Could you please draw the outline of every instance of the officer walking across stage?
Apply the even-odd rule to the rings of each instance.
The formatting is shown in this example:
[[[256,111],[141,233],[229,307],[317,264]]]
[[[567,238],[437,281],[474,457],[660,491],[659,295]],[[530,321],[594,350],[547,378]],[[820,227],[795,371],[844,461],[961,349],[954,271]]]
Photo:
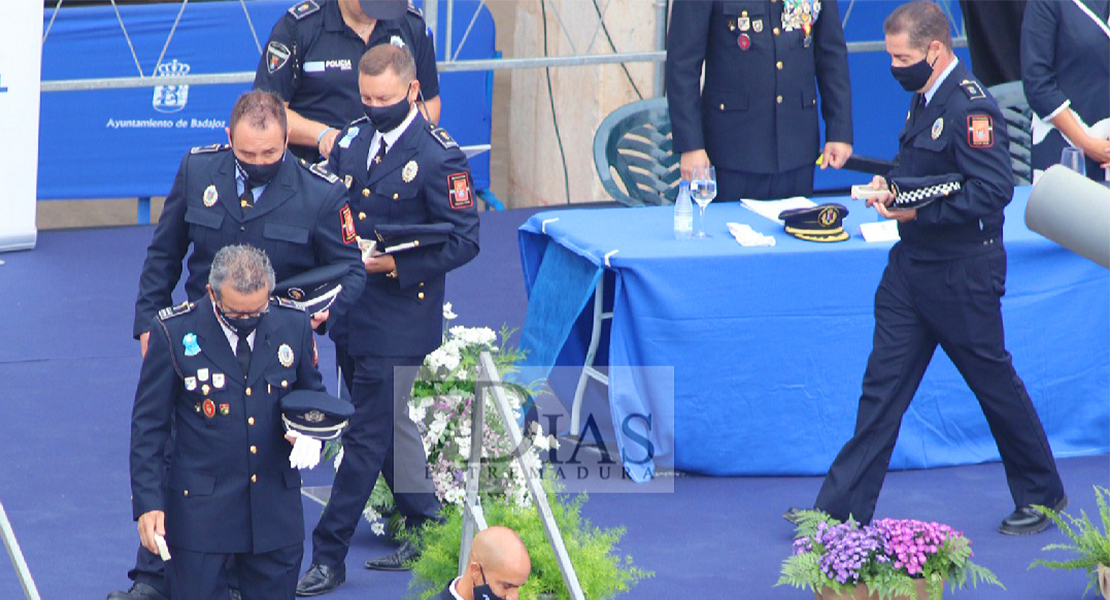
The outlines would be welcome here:
[[[293,153],[314,163],[321,156],[327,158],[341,128],[362,114],[358,90],[357,63],[367,49],[380,44],[391,44],[410,49],[416,59],[422,97],[420,102],[431,122],[438,122],[440,111],[439,89],[433,40],[420,11],[404,0],[304,0],[294,6],[275,24],[257,70],[254,84],[256,88],[274,91],[285,100],[289,109],[290,143]]]
[[[168,547],[167,578],[174,600],[211,600],[228,598],[227,558],[235,556],[235,574],[244,598],[292,599],[303,552],[304,531],[299,472],[290,465],[292,439],[284,437],[279,400],[293,390],[325,390],[314,362],[314,341],[309,319],[304,312],[269,300],[276,276],[265,253],[250,246],[232,245],[217,251],[209,273],[206,297],[159,312],[141,373],[133,409],[130,459],[133,509],[145,553],[159,553],[158,535]],[[166,464],[167,446],[173,445],[172,457]]]
[[[372,48],[359,61],[359,87],[367,114],[344,128],[329,159],[329,169],[345,180],[359,238],[379,243],[375,255],[363,258],[368,277],[364,291],[348,315],[346,327],[333,329],[332,336],[347,346],[352,367],[351,396],[356,411],[343,438],[344,457],[334,481],[330,499],[313,534],[313,555],[310,567],[298,585],[297,595],[308,596],[328,593],[345,581],[345,561],[349,543],[380,471],[395,492],[409,492],[408,526],[436,517],[439,507],[431,482],[426,478],[426,458],[416,426],[407,418],[407,403],[418,365],[442,342],[442,312],[446,273],[470,261],[478,252],[478,219],[468,161],[447,132],[427,122],[414,106],[420,84],[415,78],[415,64],[408,50],[385,44]],[[403,547],[397,560],[416,555]],[[346,341],[336,335],[345,329]]]
[[[680,166],[683,178],[688,179],[694,166],[715,165],[720,199],[733,201],[741,198],[770,199],[812,194],[815,157],[822,154],[822,166],[842,167],[852,153],[852,122],[847,49],[836,0],[674,0],[667,40],[666,83],[675,152],[681,154]],[[818,88],[822,114],[826,124],[823,154],[818,131]]]
[[[307,166],[287,152],[285,111],[279,98],[268,92],[253,91],[240,96],[232,111],[229,133],[231,147],[218,145],[192,149],[183,159],[144,262],[135,312],[134,335],[139,338],[145,356],[152,320],[159,310],[172,304],[172,293],[182,272],[182,262],[189,253],[185,290],[188,301],[203,297],[211,261],[220,247],[245,242],[268,252],[278,278],[283,280],[318,266],[338,264],[350,265],[340,284],[344,286],[330,310],[313,316],[313,326],[321,325],[331,313],[343,314],[361,292],[366,276],[359,257],[352,218],[345,197],[346,188],[324,170]],[[160,558],[140,548],[135,568],[128,573],[134,584],[129,592],[112,592],[108,600],[162,599],[168,596]]]
[[[815,505],[840,520],[852,516],[864,524],[871,520],[903,416],[939,343],[977,397],[999,449],[1016,510],[1001,522],[1000,531],[1006,534],[1031,534],[1045,529],[1049,521],[1031,505],[1064,508],[1066,498],[1042,424],[1005,347],[1000,300],[1005,287],[1006,259],[1002,236],[1003,208],[1012,200],[1013,180],[1005,122],[997,103],[953,55],[948,20],[933,2],[920,1],[900,6],[885,21],[886,49],[892,58],[892,74],[913,97],[912,108],[899,139],[898,166],[884,178],[876,177],[870,187],[887,191],[867,201],[884,217],[897,220],[901,241],[894,246],[876,294],[874,344],[864,375],[855,431],[831,465]],[[796,508],[785,515],[792,520]]]

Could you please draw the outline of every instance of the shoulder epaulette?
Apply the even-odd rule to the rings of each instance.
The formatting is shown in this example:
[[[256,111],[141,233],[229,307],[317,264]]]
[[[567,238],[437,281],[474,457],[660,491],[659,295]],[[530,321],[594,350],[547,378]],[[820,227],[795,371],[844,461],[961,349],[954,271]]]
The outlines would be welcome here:
[[[315,0],[305,0],[295,5],[288,10],[288,13],[296,19],[299,20],[320,10],[320,6]]]
[[[165,308],[159,311],[157,316],[159,320],[164,321],[174,317],[189,313],[195,308],[195,304],[191,302],[186,301],[175,306]]]
[[[349,123],[349,125],[356,125],[365,122],[369,122],[369,118],[365,115],[362,116],[358,118],[357,118]]]
[[[333,184],[340,180],[336,175],[329,172],[320,165],[325,163],[315,163],[307,165],[308,170],[313,174]]]
[[[273,297],[273,301],[277,304],[282,307],[296,310],[304,312],[304,308],[292,300],[282,297]]]
[[[190,154],[200,154],[217,152],[230,149],[230,145],[224,144],[211,144],[213,145],[194,147],[191,149]]]
[[[987,98],[986,94],[978,82],[970,79],[966,79],[960,82],[961,89],[966,93],[969,99],[973,100]]]
[[[428,130],[434,139],[442,145],[445,149],[458,148],[458,145],[444,128],[429,124]]]
[[[409,13],[418,17],[423,18],[423,14],[421,10],[413,5],[411,0],[408,5],[408,11]]]

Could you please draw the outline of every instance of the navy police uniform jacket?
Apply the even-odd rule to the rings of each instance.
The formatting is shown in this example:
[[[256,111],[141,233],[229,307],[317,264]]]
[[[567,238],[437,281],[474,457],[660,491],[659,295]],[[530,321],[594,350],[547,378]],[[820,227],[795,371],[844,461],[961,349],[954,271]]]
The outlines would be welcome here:
[[[705,148],[715,167],[752,173],[778,173],[812,164],[821,151],[818,129],[818,87],[827,141],[852,143],[852,122],[847,50],[836,0],[771,1],[674,0],[667,41],[666,80],[675,154]],[[703,63],[705,68],[704,89],[700,85]]]
[[[917,209],[916,219],[899,225],[901,243],[912,258],[942,260],[981,253],[1002,242],[1003,210],[1012,199],[1014,181],[1005,122],[996,101],[962,64],[957,64],[940,85],[929,103],[922,109],[917,108],[922,94],[914,94],[906,125],[899,138],[898,166],[886,175],[888,180],[906,178],[920,186],[926,186],[959,177],[962,187],[950,195]]]
[[[1025,94],[1030,107],[1043,120],[1068,108],[1076,112],[1089,127],[1110,116],[1110,27],[1107,22],[1110,12],[1110,0],[1030,0],[1026,8],[1022,29],[1021,68]],[[1042,151],[1034,129],[1033,166],[1039,170],[1060,162],[1060,152],[1066,143],[1056,130],[1049,132],[1051,138]],[[1088,161],[1088,175],[1095,167],[1101,179],[1102,171],[1093,161]]]
[[[408,48],[415,58],[422,96],[427,101],[440,95],[433,40],[420,11],[411,7],[403,18],[392,21],[377,21],[367,44],[344,23],[337,0],[305,0],[294,6],[275,24],[256,72],[254,87],[274,92],[289,103],[289,107],[305,117],[338,129],[363,114],[358,84],[358,62],[367,50],[380,44],[389,43]],[[306,149],[315,158],[317,148]]]
[[[390,278],[383,274],[368,274],[365,290],[348,316],[348,348],[351,355],[405,357],[426,355],[442,343],[442,313],[446,273],[472,260],[479,252],[479,222],[470,170],[464,153],[444,130],[430,124],[418,113],[372,173],[368,173],[367,160],[375,130],[364,116],[342,129],[328,162],[328,169],[339,176],[349,188],[349,200],[359,238],[378,241],[380,225],[451,224],[449,234],[394,255],[398,278]]]
[[[326,390],[314,363],[315,347],[308,317],[302,311],[274,303],[256,331],[249,373],[246,378],[216,316],[208,296],[199,301],[164,310],[157,317],[141,372],[132,415],[130,463],[134,519],[154,509],[166,512],[166,540],[171,547],[206,553],[261,553],[301,543],[304,535],[299,473],[289,465],[290,444],[285,440],[279,403],[282,396],[295,389]],[[163,455],[167,443],[173,443],[172,459],[167,473]]]
[[[360,294],[365,278],[343,185],[322,169],[305,166],[287,151],[280,172],[266,187],[253,208],[241,209],[236,187],[234,154],[228,145],[192,149],[183,159],[152,240],[142,269],[134,323],[134,336],[147,331],[158,311],[173,304],[171,296],[181,274],[183,262],[191,246],[185,290],[187,299],[195,300],[204,295],[211,262],[217,251],[227,245],[248,244],[264,250],[270,259],[279,282],[315,267],[339,263],[351,265],[341,282],[343,289],[330,309],[332,317],[343,313]]]

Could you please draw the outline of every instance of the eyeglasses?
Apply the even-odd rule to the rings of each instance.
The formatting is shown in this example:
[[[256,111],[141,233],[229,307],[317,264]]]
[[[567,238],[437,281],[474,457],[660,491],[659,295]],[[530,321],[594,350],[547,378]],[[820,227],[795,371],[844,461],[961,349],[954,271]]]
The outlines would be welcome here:
[[[268,306],[260,311],[252,312],[246,312],[230,311],[225,308],[222,303],[217,302],[218,306],[222,314],[226,319],[233,320],[242,320],[255,318],[264,316],[270,312],[270,308]]]

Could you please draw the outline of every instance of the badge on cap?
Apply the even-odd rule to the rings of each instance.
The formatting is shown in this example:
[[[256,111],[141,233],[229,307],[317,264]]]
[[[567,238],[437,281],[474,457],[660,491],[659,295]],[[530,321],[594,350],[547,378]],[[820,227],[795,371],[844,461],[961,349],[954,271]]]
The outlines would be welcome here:
[[[195,377],[185,377],[184,382],[185,388],[189,391],[194,391],[197,386],[197,381]]]
[[[402,171],[402,177],[404,182],[408,183],[413,181],[418,171],[418,163],[414,160],[410,160],[405,165]]]
[[[936,141],[941,135],[943,131],[944,122],[942,117],[938,117],[934,122],[931,129],[931,138]]]
[[[738,41],[738,45],[741,50],[746,51],[750,48],[751,44],[751,39],[749,35],[744,33],[739,36]]]
[[[210,185],[203,191],[203,198],[202,198],[204,206],[211,207],[215,205],[218,199],[218,193],[214,185]]]
[[[212,373],[212,384],[214,388],[219,389],[224,388],[226,381],[224,373]]]
[[[202,410],[204,414],[207,418],[214,418],[216,411],[216,406],[214,402],[210,399],[205,399],[202,405]]]
[[[741,17],[737,19],[736,25],[738,29],[742,32],[750,31],[751,23],[750,18],[746,17]]]
[[[226,416],[229,415],[230,411],[230,405],[228,404],[220,404],[219,407],[219,411],[222,416]]]
[[[209,368],[201,368],[197,370],[197,377],[200,382],[207,382],[209,379]]]
[[[201,349],[197,341],[197,336],[193,333],[189,333],[184,336],[182,341],[184,348],[184,356],[189,357],[194,356],[200,353]]]
[[[762,32],[764,27],[762,19],[757,19],[752,22],[752,30],[756,33]]]
[[[278,350],[278,358],[281,365],[287,368],[292,366],[294,359],[294,352],[288,344],[282,344]]]

